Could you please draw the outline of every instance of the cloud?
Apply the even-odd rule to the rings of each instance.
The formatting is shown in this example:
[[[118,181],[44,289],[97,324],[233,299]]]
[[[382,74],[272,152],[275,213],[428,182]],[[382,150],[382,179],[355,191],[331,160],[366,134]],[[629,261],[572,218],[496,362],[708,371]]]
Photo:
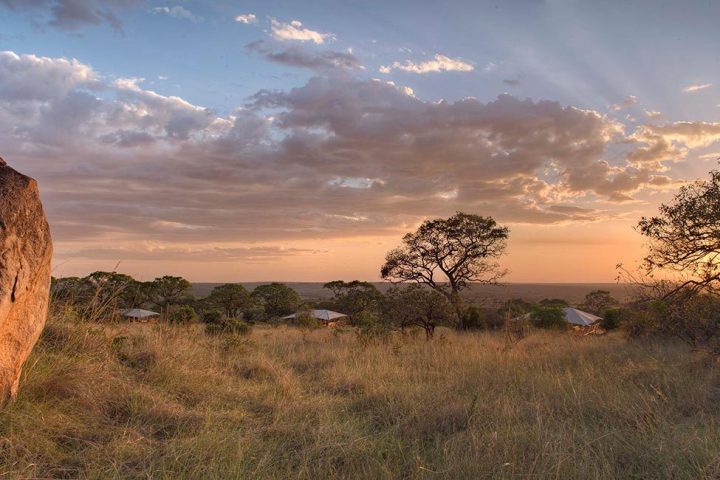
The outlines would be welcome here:
[[[33,55],[24,55],[20,56],[10,51],[1,51],[0,56],[0,99],[12,99],[14,103],[26,101],[44,101],[65,96],[78,87],[91,88],[102,88],[98,75],[88,66],[81,63],[75,59],[40,57]]]
[[[253,24],[257,23],[257,19],[255,14],[249,13],[247,14],[239,15],[235,17],[235,21],[240,23],[249,24]]]
[[[174,18],[181,19],[189,20],[193,22],[198,23],[204,21],[204,17],[196,15],[184,7],[177,5],[178,6],[166,7],[155,7],[150,11],[154,14],[161,14],[168,15]]]
[[[382,73],[388,73],[393,69],[399,70],[407,72],[421,74],[437,72],[447,72],[452,71],[469,72],[474,70],[474,65],[457,58],[454,59],[441,54],[436,54],[433,59],[418,63],[408,60],[403,63],[397,61],[389,66],[381,66],[378,70]]]
[[[520,80],[516,79],[503,79],[503,83],[510,86],[517,86],[520,84]]]
[[[425,218],[465,210],[496,216],[501,222],[550,224],[597,221],[606,215],[597,202],[630,200],[640,189],[660,189],[672,184],[666,164],[683,159],[689,149],[710,145],[720,139],[720,125],[711,123],[679,123],[638,128],[626,136],[625,126],[595,111],[504,95],[488,103],[469,98],[453,102],[420,100],[398,85],[353,76],[353,69],[329,70],[321,68],[303,85],[287,90],[262,90],[227,115],[147,89],[140,78],[109,79],[78,60],[0,53],[0,153],[9,163],[38,178],[59,251],[115,259],[139,246],[169,258],[245,258],[262,256],[256,251],[232,250],[285,244],[296,240],[398,235]],[[625,148],[628,155],[617,155],[616,148]]]
[[[62,250],[55,253],[67,259],[80,258],[118,262],[129,260],[150,261],[219,263],[232,262],[255,263],[267,263],[279,259],[301,255],[315,255],[325,252],[310,249],[286,248],[275,246],[252,246],[230,247],[211,246],[195,247],[171,247],[155,244],[140,243],[130,248],[102,247],[94,247]]]
[[[323,44],[327,40],[332,40],[336,37],[330,33],[323,33],[303,27],[301,22],[297,20],[293,20],[287,24],[279,21],[274,18],[270,18],[272,36],[277,39],[282,41],[291,40],[303,42],[311,42],[317,44]]]
[[[622,101],[611,106],[611,110],[615,111],[619,111],[636,105],[638,101],[636,96],[632,95],[629,95]]]
[[[250,51],[256,52],[272,62],[299,68],[306,68],[318,71],[344,70],[362,69],[364,68],[358,59],[352,53],[333,51],[311,52],[296,46],[285,48],[278,50],[271,44],[263,40],[250,43],[245,47]]]
[[[13,10],[35,12],[39,14],[43,23],[61,30],[74,31],[86,26],[95,26],[107,23],[116,31],[122,31],[122,25],[117,15],[122,10],[139,4],[139,0],[0,0],[0,5]]]
[[[645,110],[645,116],[650,119],[657,119],[662,118],[663,114],[661,112],[657,111],[653,111]]]
[[[706,83],[702,84],[696,84],[690,85],[682,89],[683,94],[684,93],[692,93],[697,92],[711,87],[714,85],[711,83]]]

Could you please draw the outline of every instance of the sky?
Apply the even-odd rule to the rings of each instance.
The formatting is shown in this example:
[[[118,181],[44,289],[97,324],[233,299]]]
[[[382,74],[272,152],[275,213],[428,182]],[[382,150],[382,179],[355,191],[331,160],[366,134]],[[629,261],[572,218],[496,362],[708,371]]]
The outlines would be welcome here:
[[[423,221],[463,211],[492,217],[510,228],[509,252],[502,260],[510,282],[612,282],[619,262],[633,266],[643,255],[643,240],[633,228],[642,215],[652,215],[683,183],[705,177],[720,158],[720,3],[711,1],[468,1],[416,2],[412,1],[0,0],[0,154],[11,166],[38,180],[55,242],[54,275],[64,276],[116,269],[144,280],[163,275],[181,275],[193,281],[278,281],[378,280],[385,253]]]

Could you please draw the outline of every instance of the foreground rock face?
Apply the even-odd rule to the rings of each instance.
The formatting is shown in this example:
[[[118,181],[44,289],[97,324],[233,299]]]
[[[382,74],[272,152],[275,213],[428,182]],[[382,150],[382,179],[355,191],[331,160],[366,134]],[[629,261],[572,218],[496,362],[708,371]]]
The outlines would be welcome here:
[[[0,405],[4,405],[16,395],[22,366],[28,357],[44,326],[48,307],[51,267],[52,245],[49,228],[41,203],[36,181],[15,171],[0,158]]]

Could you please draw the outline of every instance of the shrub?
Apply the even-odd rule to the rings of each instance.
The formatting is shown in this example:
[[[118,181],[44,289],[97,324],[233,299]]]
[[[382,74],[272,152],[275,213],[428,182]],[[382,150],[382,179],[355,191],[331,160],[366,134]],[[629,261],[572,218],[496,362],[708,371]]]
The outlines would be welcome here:
[[[205,329],[206,333],[213,335],[218,334],[230,333],[234,334],[245,335],[249,334],[251,330],[251,326],[247,323],[241,320],[233,318],[223,318],[222,321],[213,323],[208,323]]]
[[[483,327],[490,330],[495,330],[502,329],[505,325],[507,319],[496,310],[489,308],[484,308],[480,310],[482,322]]]
[[[649,308],[642,309],[627,309],[623,312],[622,321],[622,328],[630,338],[637,338],[647,336],[653,333],[657,333],[659,329],[658,317],[656,312]]]
[[[202,319],[204,323],[211,324],[218,324],[222,323],[224,316],[223,312],[219,310],[210,310],[203,313]]]
[[[315,329],[320,327],[320,322],[314,317],[313,317],[309,311],[302,311],[298,312],[294,319],[297,326],[308,329]]]
[[[544,329],[562,329],[567,328],[567,323],[565,320],[564,313],[561,307],[557,305],[553,305],[549,306],[536,306],[532,311],[530,315],[530,320],[533,326]]]
[[[167,318],[169,323],[176,324],[187,324],[193,322],[196,318],[196,312],[192,307],[187,305],[181,306],[176,306],[171,309],[168,313]]]
[[[369,310],[363,310],[355,315],[355,324],[357,328],[356,333],[361,340],[366,341],[368,340],[387,337],[390,333],[390,329],[388,325],[382,322],[378,314]]]
[[[474,305],[469,305],[471,306],[467,307],[463,321],[463,325],[465,329],[479,329],[483,327],[482,322],[482,316],[480,311],[478,307]]]
[[[254,322],[261,321],[266,318],[266,312],[263,304],[255,303],[243,311],[243,319],[249,322]]]
[[[606,311],[604,316],[599,325],[605,330],[612,330],[617,329],[620,325],[623,314],[623,311],[620,309],[611,309]]]

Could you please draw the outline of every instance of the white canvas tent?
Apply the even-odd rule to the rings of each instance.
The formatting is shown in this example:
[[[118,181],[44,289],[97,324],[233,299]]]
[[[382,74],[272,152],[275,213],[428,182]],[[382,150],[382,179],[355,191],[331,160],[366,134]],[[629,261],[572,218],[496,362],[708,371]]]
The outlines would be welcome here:
[[[133,319],[138,320],[146,320],[150,318],[159,317],[160,315],[159,313],[147,310],[139,309],[129,309],[121,312],[122,316]]]
[[[603,318],[571,307],[565,307],[563,310],[565,320],[572,325],[585,326],[591,326]],[[529,313],[512,319],[513,321],[528,320],[532,314]]]
[[[328,310],[319,310],[311,310],[308,312],[312,317],[325,323],[328,323],[337,320],[341,318],[347,317],[347,315],[340,313]],[[299,313],[294,314],[283,317],[285,319],[294,319]]]
[[[563,309],[566,321],[574,325],[585,326],[590,326],[594,324],[603,318],[571,307],[567,307]]]

